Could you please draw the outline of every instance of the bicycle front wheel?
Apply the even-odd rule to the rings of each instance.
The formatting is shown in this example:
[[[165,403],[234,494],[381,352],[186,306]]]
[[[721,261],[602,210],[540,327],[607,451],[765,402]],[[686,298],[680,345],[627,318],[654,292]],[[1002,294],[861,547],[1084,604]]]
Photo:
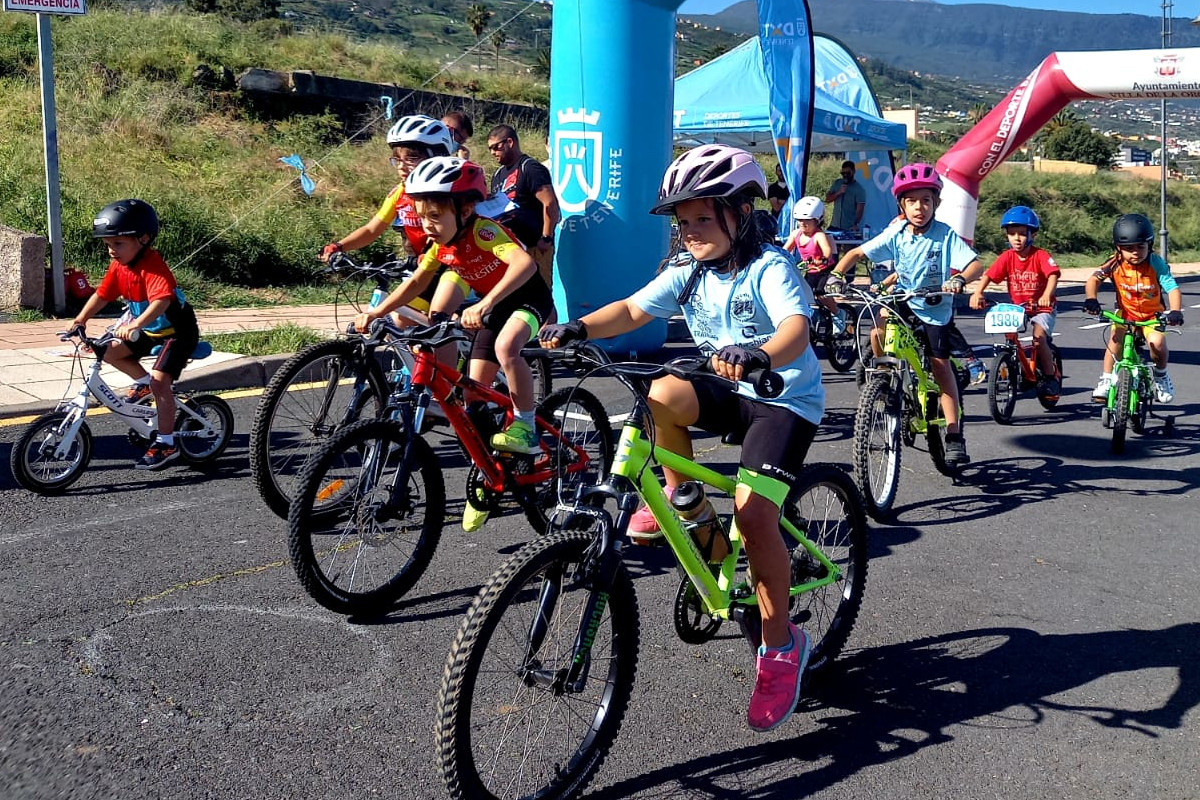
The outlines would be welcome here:
[[[445,491],[443,473],[431,448],[421,437],[413,438],[407,460],[405,456],[411,437],[398,422],[387,420],[366,420],[339,431],[309,462],[300,477],[288,518],[290,556],[301,585],[322,606],[341,613],[369,614],[383,612],[413,587],[430,563],[441,535],[445,512]]]
[[[865,589],[868,566],[867,523],[862,499],[852,482],[842,469],[830,464],[815,464],[804,467],[785,507],[785,517],[801,531],[841,572],[840,580],[792,598],[790,616],[793,623],[804,628],[814,643],[807,670],[815,673],[826,669],[844,648],[860,610]],[[791,551],[792,585],[795,586],[827,576],[827,568],[802,546],[794,546]]]
[[[73,440],[59,457],[58,451],[62,446],[67,426],[67,411],[53,411],[38,417],[26,428],[12,448],[10,455],[10,467],[18,483],[26,489],[40,494],[49,495],[60,493],[78,480],[90,461],[93,447],[92,435],[86,421],[81,424]]]
[[[863,388],[856,413],[853,438],[853,460],[855,484],[861,493],[868,513],[877,520],[884,520],[891,511],[897,494],[901,460],[902,399],[898,391],[892,387],[890,376],[883,374],[874,374]]]
[[[375,362],[365,363],[355,342],[348,340],[330,340],[309,346],[288,359],[273,376],[259,401],[250,432],[249,450],[251,471],[260,496],[275,514],[286,519],[297,479],[307,460],[335,431],[361,418],[373,418],[379,415],[387,395],[386,383],[382,371]]]
[[[1112,438],[1111,449],[1114,454],[1123,454],[1125,447],[1127,430],[1133,393],[1133,375],[1131,369],[1124,368],[1117,370],[1117,383],[1115,405],[1112,411]]]
[[[998,354],[993,361],[988,383],[988,398],[990,410],[993,418],[997,423],[1006,425],[1011,423],[1021,378],[1021,374],[1015,355],[1011,352],[1005,351]]]
[[[553,478],[534,487],[534,501],[526,506],[526,515],[530,523],[539,534],[546,531],[549,519],[561,498],[568,502],[573,498],[576,486],[597,484],[605,477],[613,457],[613,431],[602,402],[588,391],[576,388],[558,390],[545,399],[538,409],[538,431],[543,450],[534,469],[549,466],[554,472]]]
[[[616,737],[628,705],[636,672],[639,630],[637,599],[625,564],[618,565],[606,602],[597,607],[598,618],[585,627],[592,639],[578,683],[566,686],[588,601],[607,588],[595,586],[594,534],[571,530],[536,539],[524,546],[488,580],[462,621],[448,656],[438,700],[435,733],[443,777],[451,798],[461,799],[570,798],[581,792],[600,767]]]

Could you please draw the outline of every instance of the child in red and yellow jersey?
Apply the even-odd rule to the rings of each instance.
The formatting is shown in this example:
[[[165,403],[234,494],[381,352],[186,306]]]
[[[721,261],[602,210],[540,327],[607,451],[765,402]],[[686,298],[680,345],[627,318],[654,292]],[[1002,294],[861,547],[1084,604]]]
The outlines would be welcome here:
[[[491,445],[499,451],[537,453],[533,375],[520,351],[546,321],[554,306],[549,288],[538,273],[535,261],[501,224],[476,216],[475,205],[487,195],[482,167],[472,162],[452,157],[434,157],[420,164],[409,177],[407,187],[430,243],[417,271],[374,309],[356,317],[356,327],[366,331],[371,321],[408,302],[432,283],[441,268],[448,268],[438,283],[431,310],[453,310],[448,299],[473,289],[480,301],[462,310],[463,327],[476,330],[468,374],[475,380],[489,386],[501,366],[505,370],[513,403],[514,421],[508,428],[492,437]],[[468,503],[463,525],[468,530],[477,530],[487,516]]]

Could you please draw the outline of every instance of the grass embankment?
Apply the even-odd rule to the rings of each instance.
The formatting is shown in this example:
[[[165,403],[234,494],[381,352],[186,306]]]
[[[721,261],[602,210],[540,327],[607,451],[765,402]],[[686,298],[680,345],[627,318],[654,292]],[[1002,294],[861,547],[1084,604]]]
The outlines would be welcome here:
[[[290,353],[296,352],[309,345],[327,338],[314,330],[291,323],[286,323],[264,331],[206,335],[204,338],[218,351],[257,356]]]
[[[157,243],[195,305],[202,307],[325,301],[333,297],[318,278],[315,254],[323,244],[360,226],[371,216],[396,179],[382,135],[352,145],[334,116],[299,116],[283,120],[260,119],[234,92],[212,92],[191,85],[192,72],[199,63],[241,72],[248,67],[305,70],[461,94],[469,79],[478,97],[548,104],[548,87],[508,76],[449,73],[434,78],[441,66],[391,46],[356,43],[339,34],[292,34],[285,23],[237,25],[214,16],[93,9],[84,18],[53,18],[65,262],[98,278],[107,260],[89,234],[95,211],[118,197],[142,197],[156,206],[164,225]],[[0,171],[0,223],[22,230],[45,231],[45,199],[35,21],[32,15],[0,15]],[[295,171],[277,160],[295,152],[303,157],[319,187],[311,197],[300,191]],[[487,161],[486,121],[480,121],[471,150]],[[536,155],[544,146],[544,132],[529,132],[527,148]],[[397,242],[388,234],[372,250],[382,255]],[[380,111],[372,131],[381,135],[389,124]]]

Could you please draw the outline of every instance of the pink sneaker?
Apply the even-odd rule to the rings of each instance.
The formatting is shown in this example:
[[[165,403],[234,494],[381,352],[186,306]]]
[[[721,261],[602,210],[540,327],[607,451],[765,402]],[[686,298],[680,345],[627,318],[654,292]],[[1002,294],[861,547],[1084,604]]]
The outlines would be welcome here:
[[[632,543],[643,544],[654,539],[663,538],[658,524],[648,506],[643,505],[632,514],[628,529]],[[665,492],[669,500],[673,493],[672,487],[666,487]]]
[[[768,650],[764,645],[760,647],[757,659],[757,676],[748,711],[748,724],[754,730],[764,732],[772,730],[787,720],[794,710],[800,698],[801,678],[810,654],[811,643],[806,633],[789,622],[793,645],[789,651]]]

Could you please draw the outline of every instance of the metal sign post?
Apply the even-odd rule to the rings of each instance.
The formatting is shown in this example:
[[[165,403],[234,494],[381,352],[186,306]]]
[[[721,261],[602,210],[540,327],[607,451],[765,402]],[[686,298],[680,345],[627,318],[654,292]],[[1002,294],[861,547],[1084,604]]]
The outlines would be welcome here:
[[[50,14],[82,15],[86,13],[86,0],[4,0],[4,10],[9,11],[35,13],[37,17],[38,45],[41,85],[48,220],[48,236],[51,248],[51,270],[52,292],[55,315],[62,315],[66,308],[61,221],[61,205],[54,80],[54,69]]]

